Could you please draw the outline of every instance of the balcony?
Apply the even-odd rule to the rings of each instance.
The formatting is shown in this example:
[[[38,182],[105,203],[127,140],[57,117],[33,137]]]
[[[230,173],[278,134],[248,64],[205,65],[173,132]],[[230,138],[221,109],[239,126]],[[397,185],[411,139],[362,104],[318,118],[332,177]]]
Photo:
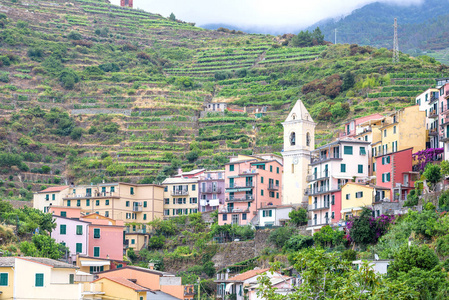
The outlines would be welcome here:
[[[435,97],[433,94],[430,98],[430,100],[429,104],[437,100],[439,100],[439,97]]]
[[[341,154],[340,156],[339,153],[335,153],[335,155],[329,156],[312,157],[310,163],[310,165],[314,165],[333,160],[342,160]]]
[[[171,193],[172,196],[178,196],[189,195],[189,191],[187,190],[172,190]]]
[[[342,186],[342,184],[338,184],[336,188],[332,189],[328,186],[322,186],[315,188],[310,188],[306,189],[305,195],[309,195],[309,196],[332,192],[340,190]]]
[[[250,195],[246,195],[242,197],[229,197],[224,200],[227,202],[250,202],[254,200],[254,196]]]
[[[269,183],[268,190],[271,190],[275,191],[279,190],[279,185],[271,184],[270,184]]]
[[[125,231],[124,229],[125,234],[131,234],[136,233],[145,234],[149,234],[146,229],[142,229],[142,228],[134,230],[130,229],[132,228],[126,227],[125,226]]]
[[[323,172],[323,175],[314,174],[310,175],[307,176],[306,179],[308,182],[324,179],[329,178],[329,173],[330,172],[327,171]]]
[[[428,118],[432,118],[431,119],[439,117],[438,116],[438,111],[433,109],[431,110],[429,110]]]
[[[219,204],[219,199],[201,199],[200,202],[200,206],[212,206],[212,207],[220,205]]]
[[[226,186],[226,189],[250,189],[254,187],[254,184],[251,182],[247,183],[241,184],[230,184]]]
[[[212,194],[218,194],[222,193],[222,188],[220,187],[207,187],[204,191],[200,191],[203,193]]]
[[[433,128],[429,130],[429,136],[438,136],[438,130],[435,128]]]
[[[328,225],[330,224],[329,219],[330,218],[324,218],[324,220],[320,220],[316,219],[308,220],[308,227],[315,226],[323,226]]]
[[[326,209],[329,209],[330,207],[329,203],[320,204],[316,203],[309,205],[308,206],[308,210],[310,211]]]
[[[119,194],[114,192],[95,192],[95,193],[75,194],[65,194],[67,195],[63,196],[63,200],[73,200],[84,199],[97,198],[95,199],[102,198],[119,198]]]
[[[223,208],[219,210],[219,213],[248,213],[250,212],[249,209],[232,208]]]
[[[239,175],[256,175],[258,173],[257,170],[258,169],[246,169],[248,170],[244,170],[239,173]]]
[[[141,212],[142,210],[142,206],[133,206],[133,212]]]

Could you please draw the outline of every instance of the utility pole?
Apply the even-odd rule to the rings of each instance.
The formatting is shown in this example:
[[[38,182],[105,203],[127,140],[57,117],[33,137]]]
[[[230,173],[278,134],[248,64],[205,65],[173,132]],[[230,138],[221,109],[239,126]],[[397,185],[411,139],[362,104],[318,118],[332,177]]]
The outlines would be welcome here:
[[[397,26],[397,18],[395,18],[394,21],[394,37],[393,54],[393,63],[399,63],[399,45],[398,41]]]
[[[335,28],[335,35],[334,40],[334,44],[337,44],[337,28]]]
[[[200,300],[201,299],[200,292],[200,287],[201,289],[200,284],[200,277],[198,277],[198,299]]]

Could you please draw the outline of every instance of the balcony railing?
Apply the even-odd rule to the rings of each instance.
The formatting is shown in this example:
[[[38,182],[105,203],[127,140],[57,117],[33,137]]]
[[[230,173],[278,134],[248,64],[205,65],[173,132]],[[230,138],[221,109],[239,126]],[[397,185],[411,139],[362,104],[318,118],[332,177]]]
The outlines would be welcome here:
[[[248,213],[249,211],[249,209],[232,208],[223,208],[218,211],[221,213]]]
[[[226,198],[226,202],[245,202],[252,201],[254,200],[254,196],[250,195],[246,195],[242,197],[230,197]]]
[[[429,130],[429,135],[432,136],[436,136],[438,135],[438,131],[437,128],[433,128]]]
[[[329,218],[324,218],[324,220],[320,220],[316,219],[308,220],[308,224],[309,228],[311,226],[322,226],[327,225],[331,222],[329,222]]]
[[[172,190],[171,193],[172,196],[176,196],[187,195],[189,194],[189,191],[187,190]]]
[[[319,203],[313,203],[315,204],[308,205],[308,210],[310,211],[314,210],[329,209],[330,207],[329,203],[317,204]]]
[[[428,118],[434,118],[438,117],[438,111],[433,109],[429,111]]]
[[[310,163],[311,165],[316,164],[327,161],[332,160],[338,160],[342,159],[341,155],[340,155],[336,153],[336,155],[328,156],[312,157]]]
[[[112,192],[94,192],[94,193],[74,194],[73,193],[64,195],[63,198],[65,200],[81,199],[86,198],[96,198],[103,197],[107,198],[114,197],[118,197],[118,193]]]
[[[314,174],[310,175],[307,176],[306,180],[310,182],[311,181],[312,181],[328,178],[329,176],[329,171],[324,171],[322,175],[318,174]]]
[[[217,194],[222,193],[222,188],[220,187],[214,187],[216,188],[211,187],[207,187],[203,192],[202,190],[202,193]]]
[[[279,185],[271,184],[269,184],[268,189],[269,190],[279,190]]]
[[[243,188],[253,188],[254,186],[255,185],[251,182],[252,183],[238,184],[228,184],[226,187],[226,189],[230,189]]]
[[[142,210],[142,206],[133,206],[133,211],[136,212],[141,212]]]
[[[315,188],[310,188],[306,189],[305,195],[311,195],[323,193],[329,192],[336,191],[340,190],[342,186],[342,184],[338,184],[336,188],[333,188],[333,189],[328,186],[322,186]]]

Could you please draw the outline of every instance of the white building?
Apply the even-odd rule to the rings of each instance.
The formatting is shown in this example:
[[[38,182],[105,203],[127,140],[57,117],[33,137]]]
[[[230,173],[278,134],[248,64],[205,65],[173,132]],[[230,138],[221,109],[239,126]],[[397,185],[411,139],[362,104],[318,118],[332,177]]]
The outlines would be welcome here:
[[[39,210],[44,212],[48,212],[49,206],[63,206],[63,198],[67,195],[69,190],[69,186],[58,186],[54,187],[50,187],[41,191],[35,193],[33,199],[33,208],[39,209]]]
[[[258,225],[263,227],[268,226],[284,226],[289,219],[289,213],[294,210],[296,206],[292,205],[278,205],[276,206],[266,206],[262,208],[258,209]]]

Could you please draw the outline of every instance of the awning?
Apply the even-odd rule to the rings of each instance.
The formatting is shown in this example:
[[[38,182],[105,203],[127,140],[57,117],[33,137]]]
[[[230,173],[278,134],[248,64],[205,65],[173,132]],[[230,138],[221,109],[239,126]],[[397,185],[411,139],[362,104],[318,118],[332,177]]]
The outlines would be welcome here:
[[[226,285],[225,291],[228,293],[232,292],[231,291],[232,285],[235,283],[230,283]]]
[[[351,212],[352,210],[352,208],[348,208],[347,209],[343,209],[342,208],[341,213]]]
[[[99,261],[85,260],[81,260],[81,266],[105,266],[110,265],[110,262],[108,261]]]
[[[332,175],[332,177],[339,179],[353,179],[353,176],[336,175]]]
[[[229,188],[231,189],[226,189],[226,191],[227,193],[232,192],[239,192],[246,191],[250,191],[253,189],[251,188]]]

